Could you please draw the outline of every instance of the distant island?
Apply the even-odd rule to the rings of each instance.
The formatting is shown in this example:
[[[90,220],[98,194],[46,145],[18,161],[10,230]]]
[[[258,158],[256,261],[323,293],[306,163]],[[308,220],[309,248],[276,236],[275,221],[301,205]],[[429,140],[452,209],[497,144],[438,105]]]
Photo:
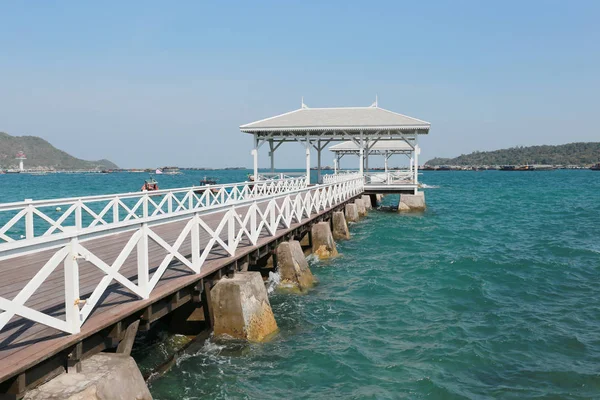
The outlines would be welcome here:
[[[482,152],[478,151],[454,158],[434,158],[426,162],[425,166],[492,166],[515,165],[525,165],[588,166],[600,162],[600,142],[581,142],[561,145],[547,145],[523,147],[516,147],[499,150]]]
[[[22,152],[27,156],[24,165],[25,169],[52,170],[84,170],[107,169],[115,169],[119,167],[108,160],[104,159],[96,161],[87,161],[74,157],[63,151],[56,148],[44,139],[34,136],[12,136],[4,132],[0,132],[0,169],[17,169],[19,161],[15,159],[17,153]]]

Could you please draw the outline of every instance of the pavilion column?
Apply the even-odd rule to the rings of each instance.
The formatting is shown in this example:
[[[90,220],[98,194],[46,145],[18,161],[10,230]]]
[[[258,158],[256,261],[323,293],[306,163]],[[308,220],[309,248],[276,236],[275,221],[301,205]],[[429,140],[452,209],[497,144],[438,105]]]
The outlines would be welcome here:
[[[367,148],[367,149],[365,157],[365,169],[368,174],[369,168],[369,155],[370,151],[368,147]]]
[[[254,148],[251,153],[252,153],[253,157],[253,175],[254,181],[258,181],[258,140],[255,134],[254,137]]]
[[[388,172],[388,159],[389,157],[387,152],[386,150],[384,157],[384,168],[386,175]]]
[[[306,143],[306,184],[310,186],[310,144],[309,139],[307,134]]]
[[[338,166],[339,160],[337,156],[338,155],[336,155],[333,161],[334,165],[334,174],[337,174],[338,172]]]
[[[322,150],[321,146],[321,142],[319,139],[317,142],[317,182],[319,185],[322,181],[321,180],[321,150]]]
[[[270,149],[269,156],[270,154],[271,168],[271,172],[274,173],[275,171],[274,152],[275,151],[274,146],[273,139],[270,139],[269,142]]]
[[[420,148],[417,143],[417,145],[415,145],[414,158],[414,183],[417,184],[418,184],[418,171],[419,167],[418,160],[418,156],[420,152]]]
[[[360,135],[360,141],[359,160],[359,172],[362,176],[364,173],[364,140],[363,133],[361,130]]]

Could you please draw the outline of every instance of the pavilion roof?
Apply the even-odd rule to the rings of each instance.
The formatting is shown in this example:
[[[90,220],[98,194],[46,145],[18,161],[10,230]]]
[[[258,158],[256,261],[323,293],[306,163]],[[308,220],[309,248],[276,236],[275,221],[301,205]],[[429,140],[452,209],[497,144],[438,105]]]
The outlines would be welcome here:
[[[240,131],[249,133],[272,132],[284,132],[337,131],[341,132],[372,131],[408,131],[420,134],[427,134],[430,128],[430,123],[425,121],[383,109],[375,105],[368,107],[322,108],[309,108],[303,105],[300,109],[240,126]]]
[[[409,152],[413,150],[412,146],[403,140],[381,140],[374,143],[373,145],[372,141],[365,142],[372,151],[382,151],[399,152],[404,151]],[[359,148],[358,144],[353,141],[346,141],[330,147],[329,150],[335,152],[359,152],[360,148]]]

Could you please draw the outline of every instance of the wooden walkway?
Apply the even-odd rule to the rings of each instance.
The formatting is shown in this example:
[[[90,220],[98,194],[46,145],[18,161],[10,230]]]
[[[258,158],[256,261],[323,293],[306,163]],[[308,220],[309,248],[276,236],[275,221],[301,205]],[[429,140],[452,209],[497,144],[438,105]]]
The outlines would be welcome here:
[[[142,300],[118,283],[113,282],[81,329],[81,333],[73,336],[15,315],[0,333],[0,383],[23,372],[49,358],[71,347],[83,339],[115,324],[132,314],[138,313],[154,303],[192,284],[269,243],[330,212],[333,208],[329,208],[287,228],[280,223],[275,237],[263,230],[256,246],[252,246],[247,238],[241,243],[233,257],[220,247],[214,247],[199,274],[195,274],[179,262],[172,262],[147,300]],[[0,284],[0,296],[12,300],[45,263],[54,251],[49,250],[0,262],[0,269],[3,278]],[[24,305],[63,319],[65,312],[64,275],[63,270],[59,266]],[[86,248],[110,265],[117,257],[134,232],[126,232],[82,242]],[[105,275],[101,270],[87,261],[81,260],[79,264],[80,274],[80,291],[82,300],[87,298]],[[153,226],[153,230],[170,245],[174,243],[187,221],[182,221]],[[151,275],[167,254],[166,250],[149,239]],[[136,283],[137,269],[137,258],[134,251],[118,271]],[[225,211],[204,216],[203,220],[213,229],[220,223]],[[192,251],[189,236],[179,250],[181,254],[189,255]],[[209,235],[201,230],[200,243],[206,245]],[[258,203],[261,208],[267,203]],[[226,231],[220,236],[225,239]]]

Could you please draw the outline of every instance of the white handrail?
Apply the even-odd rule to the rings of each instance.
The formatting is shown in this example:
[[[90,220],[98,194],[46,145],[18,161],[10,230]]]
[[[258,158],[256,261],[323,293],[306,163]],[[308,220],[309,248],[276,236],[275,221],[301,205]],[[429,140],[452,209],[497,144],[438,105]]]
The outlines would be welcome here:
[[[234,256],[240,243],[246,239],[255,246],[265,229],[272,236],[276,236],[281,224],[288,230],[293,223],[299,223],[315,214],[339,204],[363,192],[365,183],[361,175],[339,182],[250,197],[230,204],[224,202],[203,208],[192,208],[155,216],[146,216],[137,220],[128,220],[106,225],[83,228],[70,227],[57,234],[1,244],[0,249],[0,262],[10,262],[14,258],[37,252],[46,251],[50,254],[46,262],[12,300],[0,297],[0,332],[14,315],[75,335],[94,309],[111,283],[115,281],[128,289],[141,299],[148,299],[169,265],[176,260],[195,274],[201,274],[204,263],[215,246],[223,248],[230,256]],[[64,268],[65,298],[65,320],[46,312],[25,306],[27,301],[62,262]],[[91,240],[112,235],[120,232],[133,232],[126,243],[114,242],[113,246],[121,246],[118,257],[110,264],[92,251],[89,245]],[[84,260],[106,274],[84,301],[80,300],[79,273],[79,260]],[[155,227],[176,221],[186,222],[172,246],[156,232]],[[149,264],[149,239],[163,248],[167,253],[158,266]],[[127,277],[118,272],[132,252],[137,252],[137,276]],[[222,212],[221,221],[215,226],[210,226],[206,217]],[[180,253],[180,247],[189,238],[191,242],[191,255]],[[200,248],[200,232],[201,228],[211,237],[204,247]],[[150,267],[157,268],[150,279]]]
[[[183,210],[199,209],[221,204],[231,204],[247,199],[290,191],[306,187],[306,181],[302,177],[276,180],[201,186],[145,192],[133,192],[117,194],[56,199],[17,202],[0,204],[0,243],[32,239],[39,236],[46,236],[62,232],[72,227],[79,229],[160,215],[169,214]]]

